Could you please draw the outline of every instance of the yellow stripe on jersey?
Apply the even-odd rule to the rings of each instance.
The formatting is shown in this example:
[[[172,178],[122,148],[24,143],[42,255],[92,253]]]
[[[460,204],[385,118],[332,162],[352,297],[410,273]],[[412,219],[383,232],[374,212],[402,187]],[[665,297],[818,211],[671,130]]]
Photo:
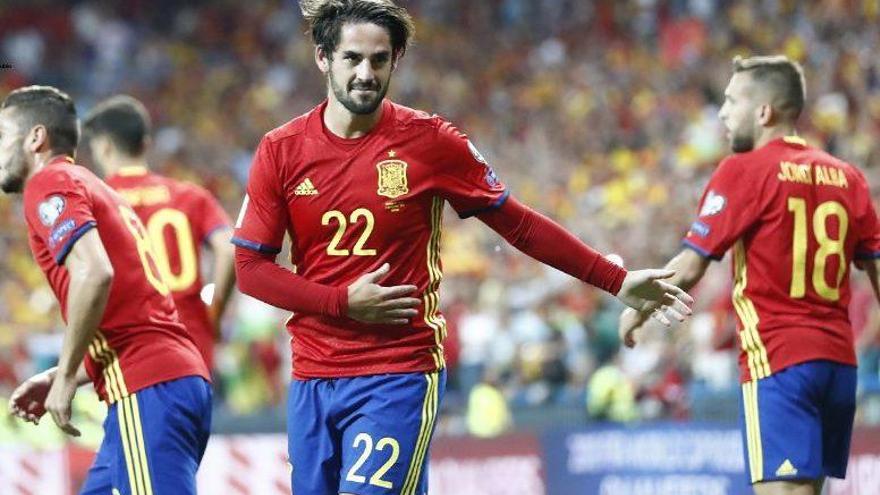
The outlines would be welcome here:
[[[763,479],[763,452],[761,438],[760,419],[758,403],[758,396],[757,392],[758,382],[755,380],[742,384],[742,389],[746,431],[747,447],[750,471],[750,479],[753,484]]]
[[[404,495],[415,495],[422,472],[422,469],[432,435],[438,407],[439,372],[425,374],[427,384],[422,411],[422,418],[418,437],[404,484],[400,493]]]
[[[759,319],[757,312],[752,302],[745,294],[748,281],[747,274],[747,266],[745,249],[742,240],[736,242],[734,249],[734,260],[735,282],[733,293],[733,304],[742,324],[743,328],[740,334],[742,349],[746,352],[747,362],[751,380],[765,378],[771,374],[766,348],[763,343],[758,329]]]
[[[89,347],[89,351],[92,358],[102,365],[105,384],[105,391],[109,402],[114,403],[124,397],[128,396],[128,392],[119,363],[118,355],[109,345],[106,339],[100,331],[97,331],[93,340]]]
[[[442,279],[442,272],[440,262],[440,246],[442,226],[442,220],[444,200],[435,196],[432,201],[431,218],[431,226],[432,230],[427,247],[427,265],[429,277],[429,283],[423,296],[424,308],[424,322],[433,329],[436,347],[431,351],[437,370],[443,369],[445,365],[445,359],[443,349],[443,340],[446,335],[446,321],[439,313],[439,286]]]

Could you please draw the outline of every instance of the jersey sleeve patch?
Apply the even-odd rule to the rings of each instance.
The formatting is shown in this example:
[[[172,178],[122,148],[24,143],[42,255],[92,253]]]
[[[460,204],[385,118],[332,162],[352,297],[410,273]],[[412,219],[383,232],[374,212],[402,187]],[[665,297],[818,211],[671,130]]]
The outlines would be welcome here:
[[[55,256],[55,260],[58,265],[62,265],[78,239],[80,239],[84,234],[97,225],[96,221],[90,221],[74,229],[72,226],[68,232],[71,232],[61,248]],[[69,221],[71,226],[73,225],[73,220],[68,220],[61,225],[66,225]]]
[[[716,215],[722,211],[725,207],[727,202],[726,198],[712,190],[710,190],[707,194],[698,216],[703,217]]]

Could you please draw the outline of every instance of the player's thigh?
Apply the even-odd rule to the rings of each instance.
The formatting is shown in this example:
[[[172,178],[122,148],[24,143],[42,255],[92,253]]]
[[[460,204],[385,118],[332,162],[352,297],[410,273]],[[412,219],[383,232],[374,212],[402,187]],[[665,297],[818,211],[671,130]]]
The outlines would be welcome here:
[[[289,387],[288,404],[288,455],[291,468],[291,485],[293,493],[298,494],[322,493],[331,494],[337,493],[341,466],[340,435],[333,421],[331,413],[334,395],[334,380],[292,380]]]
[[[836,363],[824,362],[830,371],[823,401],[821,405],[822,425],[823,458],[824,474],[839,478],[845,477],[849,456],[856,405],[857,371],[855,367]]]
[[[823,475],[822,456],[822,425],[820,413],[814,399],[816,395],[810,368],[796,365],[759,380],[742,384],[742,424],[743,442],[748,474],[751,483],[778,481],[795,481],[820,479]]]
[[[120,466],[122,460],[121,439],[117,419],[116,406],[112,405],[109,409],[103,424],[104,437],[84,483],[80,490],[80,495],[110,495],[115,487],[119,491],[119,477],[116,471]]]
[[[787,481],[773,481],[756,483],[753,487],[755,495],[821,495],[824,480]]]
[[[196,473],[205,449],[210,432],[211,412],[211,385],[201,377],[185,377],[147,387],[117,402],[118,416],[126,465],[126,472],[132,495],[160,493],[171,495],[194,495],[196,491]]]
[[[428,454],[445,385],[445,372],[435,372],[373,376],[354,382],[347,399],[354,406],[347,416],[342,433],[342,468],[339,492],[359,495],[388,494],[421,494],[426,491]]]

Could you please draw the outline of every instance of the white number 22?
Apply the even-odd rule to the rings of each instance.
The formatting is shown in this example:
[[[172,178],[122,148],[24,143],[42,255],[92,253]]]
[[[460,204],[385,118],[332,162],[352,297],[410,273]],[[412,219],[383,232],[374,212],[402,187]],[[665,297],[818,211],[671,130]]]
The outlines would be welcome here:
[[[396,439],[389,437],[383,437],[377,442],[375,451],[382,451],[389,446],[391,447],[391,454],[388,459],[369,479],[369,484],[387,489],[392,489],[394,484],[382,478],[398,459],[400,451],[399,444]],[[346,480],[358,483],[365,483],[367,480],[365,476],[357,474],[357,472],[367,460],[373,451],[374,440],[368,433],[359,433],[354,440],[353,446],[356,450],[361,444],[366,443],[365,447],[359,458],[347,473]]]

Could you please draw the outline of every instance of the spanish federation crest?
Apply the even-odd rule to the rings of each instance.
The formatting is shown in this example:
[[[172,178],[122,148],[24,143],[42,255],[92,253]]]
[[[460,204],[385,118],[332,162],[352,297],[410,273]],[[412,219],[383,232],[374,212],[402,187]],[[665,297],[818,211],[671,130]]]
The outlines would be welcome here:
[[[406,170],[408,165],[404,161],[393,159],[381,161],[376,165],[378,173],[378,187],[377,194],[383,196],[393,199],[409,193],[408,188]]]

